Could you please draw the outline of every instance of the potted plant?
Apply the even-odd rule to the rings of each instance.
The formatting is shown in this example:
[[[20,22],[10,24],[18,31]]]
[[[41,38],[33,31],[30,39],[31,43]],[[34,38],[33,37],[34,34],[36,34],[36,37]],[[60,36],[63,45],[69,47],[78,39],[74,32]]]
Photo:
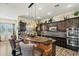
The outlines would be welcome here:
[[[52,23],[52,19],[51,19],[47,22]]]
[[[74,16],[79,16],[79,11],[75,11],[74,14]]]

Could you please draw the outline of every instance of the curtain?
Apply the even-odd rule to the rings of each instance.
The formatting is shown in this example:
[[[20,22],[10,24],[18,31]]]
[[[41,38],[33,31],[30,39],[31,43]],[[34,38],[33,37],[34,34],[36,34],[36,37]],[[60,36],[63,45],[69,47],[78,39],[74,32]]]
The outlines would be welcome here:
[[[2,41],[4,41],[10,39],[10,38],[13,33],[13,28],[14,28],[12,24],[8,24],[0,23],[0,37]]]

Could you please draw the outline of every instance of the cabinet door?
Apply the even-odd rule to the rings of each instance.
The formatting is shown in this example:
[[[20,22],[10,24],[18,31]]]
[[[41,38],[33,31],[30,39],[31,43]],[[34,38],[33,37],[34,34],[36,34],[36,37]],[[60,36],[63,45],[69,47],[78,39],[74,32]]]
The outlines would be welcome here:
[[[73,26],[79,27],[79,19],[77,17],[76,19],[72,19],[73,21]]]
[[[65,31],[66,27],[65,29],[65,21],[61,22],[61,30],[64,31]]]
[[[61,24],[62,23],[58,22],[58,31],[61,31]]]
[[[67,43],[66,45],[66,39],[64,38],[56,38],[56,45],[63,47],[66,47]]]
[[[75,27],[79,27],[79,18],[73,18],[66,20],[66,28],[73,27],[74,26]]]
[[[72,27],[73,23],[73,20],[72,19],[68,19],[67,21],[66,19],[66,28]]]
[[[66,27],[65,29],[65,21],[61,21],[63,22],[58,22],[58,30],[61,31],[65,31]]]

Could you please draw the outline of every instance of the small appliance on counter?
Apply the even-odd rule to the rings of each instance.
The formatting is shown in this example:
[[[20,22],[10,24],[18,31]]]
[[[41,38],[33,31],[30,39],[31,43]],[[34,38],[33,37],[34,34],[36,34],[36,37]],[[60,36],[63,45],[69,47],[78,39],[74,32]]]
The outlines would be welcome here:
[[[78,51],[79,47],[79,28],[75,27],[70,27],[66,29],[67,35],[67,47],[74,50]]]

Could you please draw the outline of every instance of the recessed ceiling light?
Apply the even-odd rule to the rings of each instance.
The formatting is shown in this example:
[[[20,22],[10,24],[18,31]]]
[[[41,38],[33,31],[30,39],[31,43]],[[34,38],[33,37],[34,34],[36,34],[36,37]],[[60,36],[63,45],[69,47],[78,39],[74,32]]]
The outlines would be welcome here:
[[[42,10],[42,8],[40,7],[38,7],[38,10]]]
[[[51,13],[49,12],[46,14],[51,15]]]
[[[73,6],[70,4],[66,6],[69,8]]]

